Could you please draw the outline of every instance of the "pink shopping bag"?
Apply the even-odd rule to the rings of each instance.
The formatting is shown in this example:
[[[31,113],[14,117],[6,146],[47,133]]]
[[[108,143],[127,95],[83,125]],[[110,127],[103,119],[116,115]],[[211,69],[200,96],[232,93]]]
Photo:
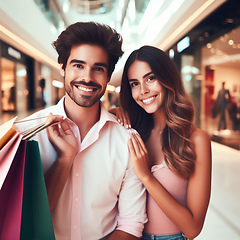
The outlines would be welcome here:
[[[8,240],[19,239],[20,237],[21,222],[22,210],[23,188],[24,178],[24,171],[25,159],[26,145],[27,141],[22,140],[18,138],[13,141],[9,141],[1,151],[0,153],[4,152],[4,148],[9,148],[7,153],[2,156],[1,157],[0,167],[5,164],[4,169],[2,166],[0,169],[0,175],[6,176],[0,190],[0,239]],[[9,166],[8,169],[5,165]]]

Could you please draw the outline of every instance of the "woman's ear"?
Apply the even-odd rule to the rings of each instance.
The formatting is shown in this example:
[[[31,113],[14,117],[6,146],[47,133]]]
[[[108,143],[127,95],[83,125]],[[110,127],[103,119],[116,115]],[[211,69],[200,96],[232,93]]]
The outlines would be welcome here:
[[[65,70],[63,68],[63,64],[60,64],[60,73],[64,78],[65,76]]]

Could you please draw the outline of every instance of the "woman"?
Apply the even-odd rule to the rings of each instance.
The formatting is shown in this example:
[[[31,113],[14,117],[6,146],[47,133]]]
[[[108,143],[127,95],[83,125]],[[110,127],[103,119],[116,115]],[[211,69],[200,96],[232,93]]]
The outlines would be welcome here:
[[[142,239],[192,239],[200,233],[203,226],[210,198],[211,184],[211,146],[209,136],[203,131],[197,128],[193,125],[194,117],[194,108],[184,89],[183,83],[178,70],[170,58],[162,50],[149,46],[144,46],[139,49],[134,51],[129,57],[125,65],[122,78],[120,97],[121,106],[128,115],[132,127],[137,130],[140,136],[131,130],[128,144],[131,154],[134,169],[136,174],[148,191],[147,211],[149,219],[145,226]],[[119,120],[124,126],[127,119],[120,118]]]

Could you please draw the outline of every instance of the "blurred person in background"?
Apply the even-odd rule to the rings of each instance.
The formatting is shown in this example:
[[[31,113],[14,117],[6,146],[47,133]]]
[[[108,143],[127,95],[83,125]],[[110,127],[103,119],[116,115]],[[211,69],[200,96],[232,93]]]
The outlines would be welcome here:
[[[222,82],[222,88],[219,90],[218,95],[216,101],[217,106],[219,107],[219,111],[220,115],[218,126],[218,130],[221,130],[223,124],[223,129],[227,129],[226,118],[226,109],[228,105],[229,102],[230,104],[231,98],[230,93],[228,89],[225,89],[225,82]]]
[[[130,138],[128,143],[135,172],[146,188],[148,193],[147,206],[148,221],[145,225],[142,238],[144,240],[150,239],[172,240],[193,239],[200,233],[203,226],[210,199],[211,185],[211,144],[208,134],[193,125],[194,117],[194,110],[193,105],[186,93],[178,70],[173,62],[164,52],[157,48],[149,46],[144,46],[132,52],[126,62],[123,72],[120,95],[121,106],[123,110],[115,109],[111,110],[117,117],[121,124],[130,129]],[[137,132],[131,130],[132,126]]]
[[[53,44],[58,54],[58,60],[64,80],[66,94],[56,105],[38,112],[28,117],[28,119],[38,118],[40,122],[44,116],[48,116],[46,123],[60,122],[37,134],[36,139],[39,145],[49,202],[55,234],[57,240],[94,240],[98,239],[131,240],[140,239],[146,218],[146,194],[145,189],[140,181],[136,176],[133,169],[127,144],[128,133],[104,107],[100,100],[104,93],[118,59],[122,56],[122,38],[116,31],[108,26],[92,22],[79,22],[69,26],[66,30],[62,32]],[[29,121],[25,127],[29,128]],[[36,125],[36,121],[31,124]]]

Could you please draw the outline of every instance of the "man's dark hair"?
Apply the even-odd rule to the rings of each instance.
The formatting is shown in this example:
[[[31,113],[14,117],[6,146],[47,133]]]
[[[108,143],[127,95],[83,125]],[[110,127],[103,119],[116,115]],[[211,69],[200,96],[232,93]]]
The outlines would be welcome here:
[[[64,30],[59,36],[57,40],[53,42],[53,46],[56,50],[58,54],[58,63],[63,64],[63,68],[65,71],[66,66],[72,47],[82,44],[90,44],[97,45],[103,48],[107,52],[109,64],[108,65],[108,76],[110,76],[114,70],[115,65],[121,56],[122,56],[123,52],[121,48],[122,44],[122,39],[121,35],[116,32],[116,30],[112,29],[110,26],[93,22],[78,22],[71,25]]]

